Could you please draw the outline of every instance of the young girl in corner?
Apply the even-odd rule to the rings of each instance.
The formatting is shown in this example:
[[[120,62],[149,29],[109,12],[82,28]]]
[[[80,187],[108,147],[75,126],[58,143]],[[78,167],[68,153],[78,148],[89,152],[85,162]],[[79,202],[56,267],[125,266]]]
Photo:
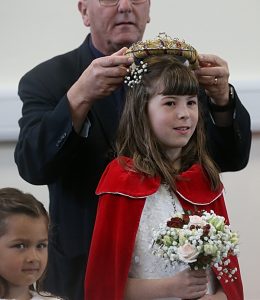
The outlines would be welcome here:
[[[41,300],[45,299],[54,300],[61,299],[52,296],[46,293],[40,292],[40,280],[46,267],[47,261],[48,234],[49,220],[48,214],[42,203],[35,199],[31,194],[27,194],[13,188],[2,188],[0,191],[0,299],[4,299],[27,300],[31,299],[36,300]]]
[[[169,219],[176,212],[203,210],[214,210],[216,214],[224,216],[228,220],[223,194],[223,190],[218,171],[205,150],[202,119],[198,101],[199,85],[192,70],[174,57],[158,49],[157,54],[150,55],[145,50],[145,58],[139,65],[128,79],[132,88],[129,88],[125,106],[118,132],[117,147],[118,157],[109,164],[100,181],[96,191],[99,196],[99,204],[86,273],[85,286],[85,300],[160,299],[214,299],[243,300],[243,289],[237,259],[232,256],[230,264],[238,270],[236,274],[237,280],[227,283],[224,275],[219,282],[214,274],[214,267],[209,274],[202,270],[165,268],[162,259],[152,254],[150,247],[152,236],[152,229]],[[143,74],[137,78],[134,74]],[[211,295],[207,294],[210,288]]]

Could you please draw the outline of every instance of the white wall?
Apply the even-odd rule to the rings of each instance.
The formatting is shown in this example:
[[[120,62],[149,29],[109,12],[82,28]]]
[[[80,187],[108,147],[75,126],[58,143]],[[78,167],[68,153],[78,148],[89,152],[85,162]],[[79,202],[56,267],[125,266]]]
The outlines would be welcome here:
[[[18,81],[23,74],[40,62],[57,54],[71,50],[79,45],[88,31],[83,25],[77,9],[77,0],[46,0],[42,1],[34,0],[0,0],[0,7],[0,117],[0,154],[0,187],[9,186],[15,186],[32,193],[48,206],[48,193],[46,187],[33,186],[25,182],[20,178],[13,160],[13,152],[18,131],[17,120],[19,118],[21,105],[16,95]],[[201,53],[210,53],[217,54],[228,61],[231,74],[230,82],[235,84],[243,102],[250,112],[254,131],[260,131],[260,61],[259,57],[260,49],[259,20],[260,0],[226,0],[212,1],[206,0],[186,1],[164,0],[151,0],[151,22],[147,28],[145,38],[153,38],[160,32],[165,32],[173,37],[183,38],[194,46]],[[260,134],[254,134],[252,149],[249,165],[243,171],[223,174],[223,178],[226,189],[226,199],[233,227],[240,232],[241,240],[241,252],[240,259],[245,288],[246,300],[256,300],[260,298],[260,286],[256,275],[259,271],[260,265],[257,253],[260,247],[259,232],[259,217],[260,205],[258,188],[260,180]]]
[[[260,51],[259,18],[260,4],[259,0],[222,0],[214,1],[204,0],[188,1],[166,0],[151,0],[151,23],[147,26],[146,37],[152,38],[160,32],[166,31],[169,35],[183,38],[190,43],[201,52],[218,54],[229,62],[232,80],[243,79],[259,79],[260,62],[259,55]],[[88,29],[84,27],[77,9],[77,0],[11,0],[0,0],[0,34],[1,38],[0,57],[0,83],[6,86],[16,86],[17,82],[23,73],[41,61],[57,54],[71,49],[81,43]]]

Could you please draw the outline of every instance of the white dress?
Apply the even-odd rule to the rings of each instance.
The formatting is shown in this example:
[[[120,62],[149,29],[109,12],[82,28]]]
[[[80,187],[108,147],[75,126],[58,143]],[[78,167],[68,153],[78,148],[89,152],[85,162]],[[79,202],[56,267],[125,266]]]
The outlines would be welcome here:
[[[61,298],[57,297],[53,297],[47,296],[47,293],[45,297],[43,292],[42,295],[39,295],[39,294],[35,292],[31,292],[32,294],[32,298],[30,299],[35,300],[62,300]]]
[[[187,267],[181,265],[174,267],[170,266],[163,258],[158,257],[152,253],[153,229],[156,229],[160,224],[164,224],[177,212],[183,212],[183,209],[179,201],[176,196],[170,193],[166,185],[161,185],[157,192],[146,199],[138,229],[129,273],[129,277],[133,278],[148,279],[153,279],[173,276]],[[164,300],[178,300],[180,298],[175,298],[171,297]],[[209,285],[209,290],[213,290],[213,281]],[[161,297],[160,300],[163,300]]]

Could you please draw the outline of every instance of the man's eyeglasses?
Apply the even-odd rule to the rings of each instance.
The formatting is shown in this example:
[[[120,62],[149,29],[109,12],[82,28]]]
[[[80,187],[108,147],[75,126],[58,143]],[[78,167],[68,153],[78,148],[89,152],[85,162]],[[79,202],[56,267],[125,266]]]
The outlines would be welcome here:
[[[117,5],[120,0],[99,0],[100,5],[103,6],[113,6]],[[140,4],[145,2],[148,0],[131,0],[131,3],[134,4]]]

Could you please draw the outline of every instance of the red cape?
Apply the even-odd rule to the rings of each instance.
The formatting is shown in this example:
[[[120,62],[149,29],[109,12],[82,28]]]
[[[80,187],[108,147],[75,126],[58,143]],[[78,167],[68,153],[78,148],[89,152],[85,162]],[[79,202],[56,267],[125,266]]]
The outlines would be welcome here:
[[[127,170],[120,164],[118,160],[114,160],[107,167],[102,176],[96,191],[100,198],[86,272],[85,283],[85,300],[122,300],[124,297],[124,292],[126,284],[140,218],[145,202],[146,197],[155,193],[158,189],[160,185],[160,179],[156,177],[151,178],[132,171]],[[209,183],[202,170],[199,165],[194,165],[189,169],[181,174],[182,180],[178,180],[176,184],[177,188],[177,196],[184,210],[213,210],[218,215],[222,215],[229,222],[223,195],[223,189],[217,192],[211,191]],[[237,279],[232,283],[225,283],[225,276],[223,276],[220,282],[229,300],[243,300],[243,288],[237,258],[231,255],[231,262],[229,266],[233,268],[237,267]],[[126,159],[127,162],[131,164],[131,159]]]

